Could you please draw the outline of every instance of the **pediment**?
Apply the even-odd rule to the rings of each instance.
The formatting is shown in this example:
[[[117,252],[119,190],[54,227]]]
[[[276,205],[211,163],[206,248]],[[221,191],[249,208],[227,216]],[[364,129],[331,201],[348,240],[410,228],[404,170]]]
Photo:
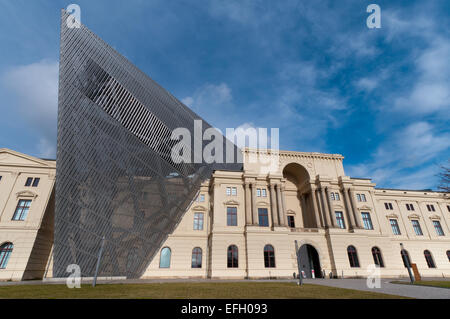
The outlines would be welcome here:
[[[362,206],[357,209],[362,210],[371,210],[373,209],[369,206],[365,205]]]
[[[431,220],[440,220],[441,218],[441,217],[437,215],[433,215],[429,217]]]
[[[4,148],[0,149],[0,165],[17,166],[22,166],[45,167],[53,167],[56,165],[52,165],[45,161],[38,158],[21,153]]]
[[[31,191],[27,190],[25,191],[21,191],[17,193],[16,192],[16,196],[17,198],[22,197],[36,198],[38,195],[35,193]]]
[[[394,213],[386,215],[386,218],[390,219],[391,218],[398,218],[399,216],[397,214]]]
[[[206,211],[207,209],[203,206],[198,205],[194,207],[193,206],[192,210],[199,211]]]
[[[292,215],[296,214],[295,211],[294,211],[290,209],[289,209],[285,212],[288,214],[292,214]]]
[[[224,204],[225,205],[234,205],[238,206],[239,204],[240,203],[234,200],[227,200],[229,201],[225,201]]]
[[[419,219],[422,217],[420,215],[416,214],[412,214],[408,215],[408,218],[411,219]]]
[[[269,203],[262,201],[260,201],[255,204],[258,206],[268,206],[269,204]]]

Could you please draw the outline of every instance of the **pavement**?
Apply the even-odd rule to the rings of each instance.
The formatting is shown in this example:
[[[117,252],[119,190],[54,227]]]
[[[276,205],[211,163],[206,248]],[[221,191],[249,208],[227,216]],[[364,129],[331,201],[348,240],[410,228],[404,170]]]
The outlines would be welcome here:
[[[404,279],[381,279],[380,288],[368,288],[366,279],[305,279],[304,282],[307,283],[342,288],[374,292],[421,299],[450,299],[450,289],[446,288],[443,288],[414,285],[396,284],[390,283],[393,281],[401,281],[410,282]],[[425,280],[446,280],[441,278],[431,279],[426,278]]]
[[[450,299],[450,289],[444,288],[421,286],[417,286],[401,284],[393,284],[392,281],[402,281],[409,282],[404,278],[399,279],[381,279],[380,284],[380,288],[368,288],[366,279],[304,279],[303,283],[358,290],[381,293],[420,299]],[[231,282],[297,282],[297,280],[291,279],[282,279],[238,280],[192,279],[101,279],[96,280],[98,284],[133,284],[156,283],[199,283],[203,282],[208,283],[214,282],[218,283]],[[43,280],[12,282],[0,282],[0,286],[25,285],[60,284],[66,283],[64,279]],[[85,284],[93,282],[91,278],[83,278],[81,283]],[[441,278],[427,278],[424,280],[450,280]]]

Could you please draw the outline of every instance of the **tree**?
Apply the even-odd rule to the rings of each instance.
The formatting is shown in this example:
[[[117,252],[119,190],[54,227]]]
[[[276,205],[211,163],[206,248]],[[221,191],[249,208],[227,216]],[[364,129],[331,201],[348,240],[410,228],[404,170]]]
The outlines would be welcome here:
[[[437,187],[441,190],[445,192],[450,192],[450,161],[449,159],[447,165],[441,165],[441,170],[439,174],[438,175],[440,179],[440,185]]]

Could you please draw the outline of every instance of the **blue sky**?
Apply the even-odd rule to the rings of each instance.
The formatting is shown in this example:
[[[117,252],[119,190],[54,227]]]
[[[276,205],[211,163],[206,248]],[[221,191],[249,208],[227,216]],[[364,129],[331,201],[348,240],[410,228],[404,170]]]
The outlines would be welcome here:
[[[347,176],[372,178],[381,187],[396,187],[410,189],[437,188],[439,165],[445,163],[450,156],[450,22],[450,1],[382,1],[230,0],[147,0],[112,1],[0,0],[0,146],[41,157],[55,158],[60,9],[77,2],[81,8],[81,21],[155,80],[217,128],[247,126],[280,128],[280,148],[289,150],[334,153],[345,155],[344,165]],[[368,29],[366,25],[366,6],[376,2],[381,8],[381,29]]]

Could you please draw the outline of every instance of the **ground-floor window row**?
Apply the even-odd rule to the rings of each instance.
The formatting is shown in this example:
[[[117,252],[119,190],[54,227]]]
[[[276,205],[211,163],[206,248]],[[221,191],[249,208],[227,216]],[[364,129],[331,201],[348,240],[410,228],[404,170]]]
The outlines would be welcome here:
[[[3,243],[0,247],[0,269],[4,269],[6,268],[11,255],[13,250],[13,244],[10,242],[5,242],[7,243]]]
[[[239,264],[238,247],[235,245],[229,245],[226,253],[227,257],[227,268],[238,268]],[[263,251],[264,264],[265,268],[276,268],[275,257],[275,251],[273,246],[269,244],[266,244]],[[347,251],[350,267],[355,268],[359,268],[360,264],[357,250],[354,245],[347,246]],[[160,268],[170,268],[171,256],[171,250],[169,247],[165,247],[161,250],[160,257]],[[202,268],[202,249],[196,246],[192,251],[191,268]],[[372,257],[375,265],[384,269],[385,265],[380,248],[374,246],[371,250]],[[436,268],[436,264],[430,251],[425,249],[423,253],[426,262],[429,268]],[[408,253],[404,248],[400,255],[403,261],[405,267],[411,267],[411,261]],[[446,255],[450,263],[450,250],[446,250]],[[2,249],[1,261],[3,259],[3,244]]]

